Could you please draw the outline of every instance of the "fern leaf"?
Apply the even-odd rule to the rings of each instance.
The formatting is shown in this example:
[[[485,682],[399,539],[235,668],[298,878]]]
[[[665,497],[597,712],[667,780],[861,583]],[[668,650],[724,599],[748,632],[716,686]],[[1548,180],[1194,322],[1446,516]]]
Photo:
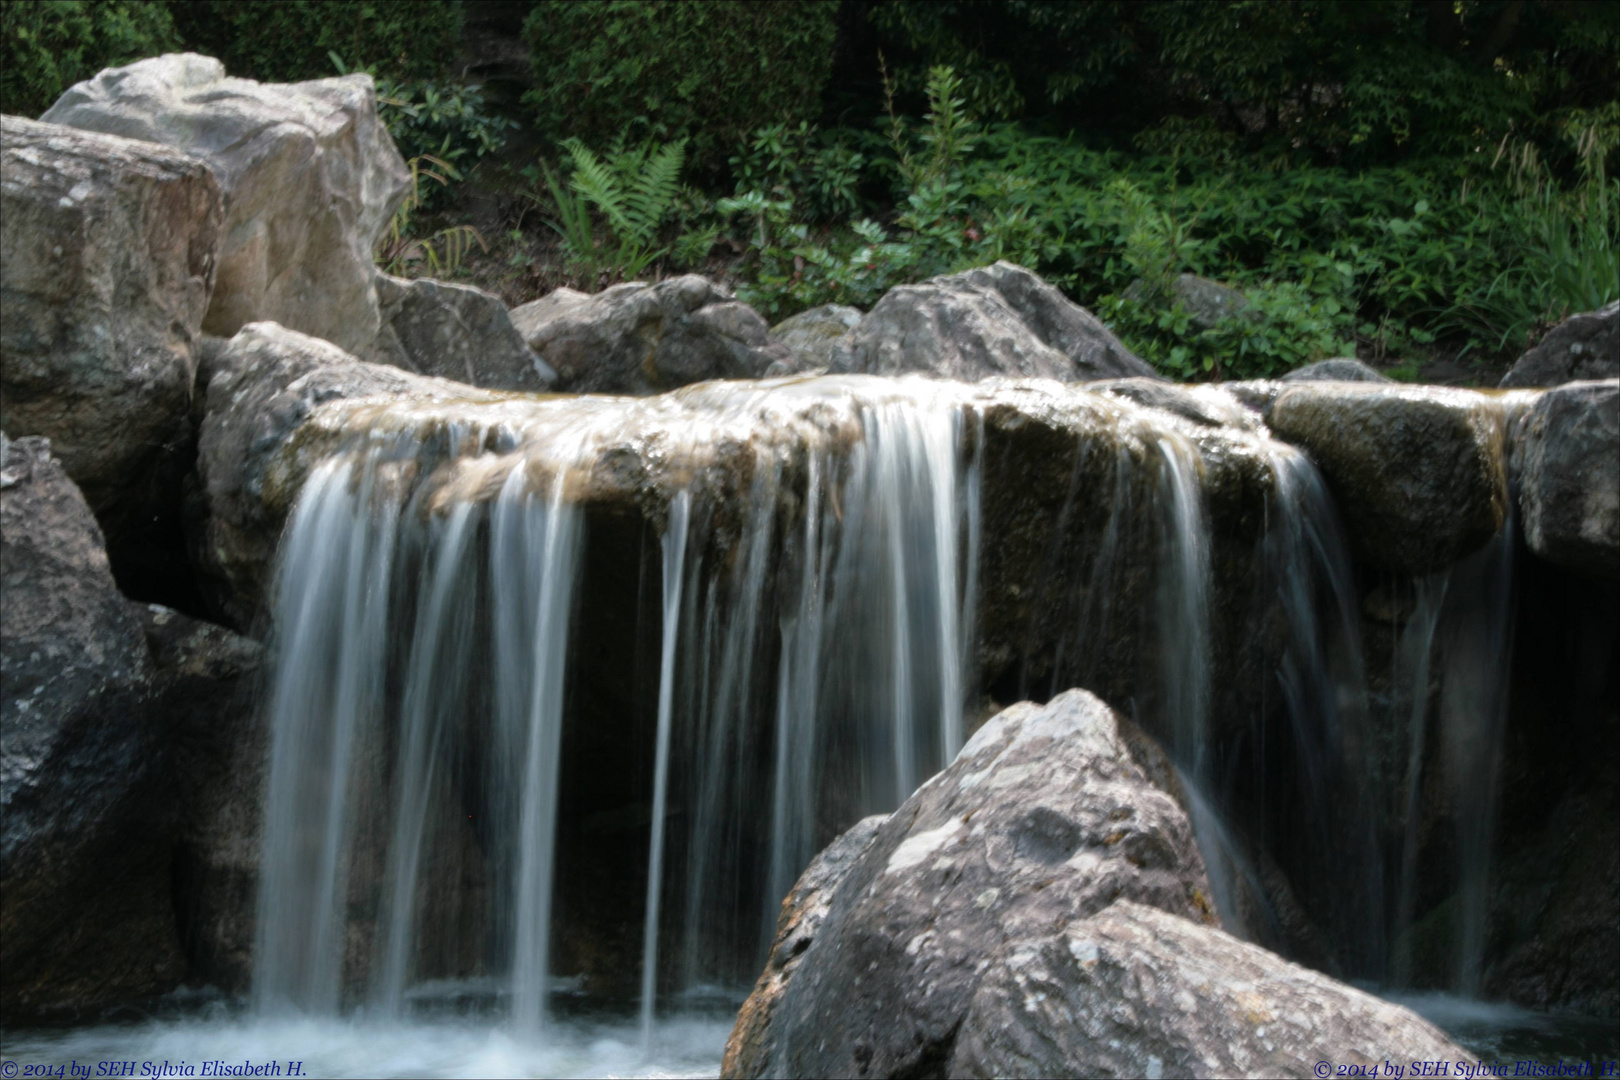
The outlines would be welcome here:
[[[679,189],[679,180],[684,161],[685,140],[681,139],[664,147],[653,155],[625,195],[627,219],[630,225],[629,236],[643,245],[651,240],[671,209]]]
[[[566,144],[575,167],[575,171],[571,181],[572,188],[592,204],[607,220],[612,230],[618,235],[625,235],[632,231],[626,213],[624,192],[614,171],[576,139]]]

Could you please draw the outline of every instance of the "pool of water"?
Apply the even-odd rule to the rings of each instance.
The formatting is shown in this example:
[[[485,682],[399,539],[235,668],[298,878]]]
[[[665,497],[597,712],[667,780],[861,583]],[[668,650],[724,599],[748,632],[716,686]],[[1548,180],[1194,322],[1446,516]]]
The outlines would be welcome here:
[[[256,1075],[242,1067],[280,1067],[257,1075],[317,1077],[712,1077],[718,1074],[731,1017],[661,1020],[654,1025],[649,1046],[636,1020],[626,1016],[573,1016],[552,1021],[540,1035],[519,1038],[486,1016],[423,1016],[401,1022],[299,1018],[271,1019],[249,1016],[225,1002],[209,1002],[185,1017],[172,1015],[85,1026],[0,1032],[0,1057],[22,1069],[29,1064],[61,1067],[64,1077],[108,1075],[161,1076]],[[132,1062],[133,1071],[111,1072],[100,1063]],[[89,1071],[72,1072],[74,1063]]]
[[[576,1010],[553,1021],[539,1037],[517,1037],[491,1016],[480,996],[441,995],[409,1021],[389,1023],[365,1019],[268,1019],[244,1014],[239,1004],[205,993],[170,996],[153,1015],[85,1026],[0,1031],[0,1058],[19,1067],[46,1064],[66,1077],[115,1075],[101,1063],[134,1062],[131,1074],[138,1077],[240,1075],[242,1066],[279,1066],[278,1076],[354,1077],[716,1077],[733,1017],[721,1007],[696,1017],[658,1020],[648,1046],[633,1016]],[[1620,1024],[1432,993],[1384,996],[1419,1013],[1446,1031],[1481,1062],[1593,1062],[1600,1076],[1603,1061],[1620,1061]]]
[[[1482,1001],[1438,992],[1382,994],[1388,1000],[1412,1009],[1446,1032],[1461,1045],[1478,1056],[1477,1061],[1502,1062],[1534,1061],[1543,1064],[1583,1061],[1594,1063],[1594,1074],[1602,1077],[1602,1062],[1620,1062],[1620,1022],[1566,1014],[1538,1012],[1507,1003]]]

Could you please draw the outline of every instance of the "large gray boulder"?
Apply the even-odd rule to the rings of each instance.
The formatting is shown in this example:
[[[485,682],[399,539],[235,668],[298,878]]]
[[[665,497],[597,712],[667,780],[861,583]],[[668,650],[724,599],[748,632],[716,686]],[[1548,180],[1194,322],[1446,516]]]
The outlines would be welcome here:
[[[484,388],[536,392],[551,388],[557,374],[531,351],[499,298],[475,287],[426,279],[407,280],[379,273],[377,283],[383,325],[373,357],[419,373],[444,377]]]
[[[723,288],[697,275],[686,275],[651,285],[636,282],[619,285],[583,300],[570,289],[512,310],[512,319],[529,346],[558,375],[556,390],[579,393],[652,394],[705,380],[761,377],[775,365],[790,367],[794,358],[784,345],[771,341],[763,317]]]
[[[1132,354],[1101,322],[1030,271],[1003,261],[993,265],[890,290],[837,348],[831,364],[832,371],[891,375],[915,370],[971,382],[993,376],[1038,376],[1069,382],[1128,376],[1157,377],[1147,364]]]
[[[880,1076],[941,1074],[980,981],[1009,941],[1046,934],[1125,897],[1205,922],[1215,922],[1203,866],[1188,820],[1174,798],[1149,779],[1118,716],[1087,691],[1071,690],[1042,707],[1025,702],[1007,709],[981,727],[950,766],[924,785],[887,820],[838,885],[817,932],[775,1000],[745,1005],[721,1075]]]
[[[1573,315],[1547,333],[1543,340],[1520,357],[1500,382],[1501,387],[1550,387],[1573,381],[1601,380],[1620,377],[1620,301],[1616,301],[1596,311]]]
[[[225,194],[226,216],[217,255],[217,280],[203,329],[226,338],[251,321],[269,320],[357,352],[371,349],[381,327],[372,251],[411,186],[410,172],[377,116],[374,84],[367,74],[281,85],[227,77],[219,60],[192,54],[171,54],[108,70],[69,89],[41,118],[49,122],[172,146],[200,157],[212,168]]]
[[[785,345],[794,355],[796,370],[806,371],[829,368],[838,343],[861,321],[862,314],[858,308],[835,304],[826,304],[805,311],[784,320],[770,329],[771,337]]]
[[[1346,382],[1309,382],[1284,388],[1273,400],[1266,418],[1274,434],[1306,451],[1322,472],[1333,491],[1357,552],[1381,568],[1417,574],[1443,569],[1485,543],[1504,523],[1507,493],[1503,430],[1514,403],[1470,391]]]
[[[1620,578],[1620,379],[1571,383],[1543,393],[1518,424],[1514,449],[1514,465],[1518,483],[1523,535],[1533,552],[1576,570],[1614,580]]]
[[[171,898],[162,764],[163,724],[148,706],[152,665],[139,619],[115,588],[95,517],[42,438],[0,438],[0,682],[0,955],[0,1014],[17,1015],[81,1009],[163,992],[184,975]]]
[[[1380,1069],[1388,1059],[1459,1062],[1470,1054],[1413,1012],[1294,964],[1223,932],[1123,899],[1100,913],[1040,936],[1014,943],[995,959],[980,982],[943,1075],[958,1077],[1316,1077],[1321,1064]]]
[[[110,533],[123,534],[160,512],[164,503],[179,498],[153,479],[190,435],[187,419],[196,361],[193,352],[214,279],[214,252],[223,215],[220,190],[208,166],[198,158],[167,147],[6,116],[0,119],[0,349],[0,415],[10,435],[50,437],[53,450]]]

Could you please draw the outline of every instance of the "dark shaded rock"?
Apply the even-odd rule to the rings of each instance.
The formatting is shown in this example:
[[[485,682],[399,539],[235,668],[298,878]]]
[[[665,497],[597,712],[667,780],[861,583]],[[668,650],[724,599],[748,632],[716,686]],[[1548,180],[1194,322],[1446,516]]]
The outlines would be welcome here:
[[[497,297],[474,287],[425,279],[409,280],[378,274],[377,287],[383,325],[374,354],[378,360],[422,374],[438,376],[485,388],[535,392],[547,390],[556,380],[556,373],[535,356],[515,327],[507,310]]]
[[[1501,387],[1550,387],[1573,381],[1610,379],[1620,377],[1620,300],[1596,311],[1573,315],[1547,333],[1540,343],[1523,354],[1501,380]]]
[[[652,394],[703,380],[762,377],[773,365],[792,365],[792,355],[785,346],[770,340],[764,319],[723,288],[697,275],[686,275],[651,285],[636,282],[616,286],[583,300],[557,293],[514,310],[511,317],[532,350],[557,373],[556,390],[580,393]]]
[[[1600,382],[1570,383],[1544,393],[1516,424],[1513,461],[1518,486],[1523,535],[1533,552],[1575,570],[1613,580],[1620,579],[1620,379]]]
[[[831,364],[836,345],[861,321],[862,313],[856,308],[835,304],[826,304],[807,310],[785,320],[770,329],[772,338],[787,346],[794,356],[793,371],[824,370]]]
[[[1074,689],[1044,705],[1016,704],[982,726],[947,769],[930,780],[891,816],[837,889],[818,931],[771,1010],[764,1038],[741,1037],[724,1070],[726,1076],[941,1076],[979,980],[1009,940],[1054,933],[1122,897],[1138,899],[1188,917],[1213,922],[1204,870],[1189,823],[1174,798],[1151,783],[1121,735],[1121,721],[1092,694]]]
[[[0,123],[0,304],[0,413],[9,435],[44,435],[96,514],[116,553],[174,514],[192,433],[186,421],[196,364],[192,352],[214,281],[214,253],[223,215],[219,186],[208,166],[197,157],[158,145],[6,116]]]
[[[1220,930],[1123,899],[1100,913],[1040,937],[1014,942],[992,962],[978,986],[944,1075],[967,1077],[1222,1076],[1314,1077],[1319,1064],[1381,1067],[1387,1059],[1461,1061],[1469,1053],[1416,1014],[1233,938]]]
[[[11,1016],[78,1010],[166,991],[184,975],[170,894],[168,834],[173,812],[162,796],[164,730],[147,703],[152,667],[140,622],[114,585],[98,528],[87,505],[42,438],[25,438],[0,445],[0,660],[0,937],[5,977],[0,986],[0,1011]]]
[[[1358,359],[1350,357],[1323,360],[1291,371],[1281,377],[1281,381],[1285,383],[1327,381],[1344,381],[1389,383],[1394,381]]]
[[[380,329],[373,251],[411,185],[411,174],[377,115],[373,79],[362,74],[283,85],[227,77],[219,60],[188,53],[167,55],[108,70],[67,90],[44,115],[49,122],[172,146],[200,157],[210,165],[225,195],[226,213],[217,254],[217,278],[203,327],[211,334],[230,336],[247,323],[269,319],[352,350],[370,349]]]
[[[726,1047],[722,1075],[752,1075],[750,1064],[770,1061],[776,1044],[770,1024],[776,1007],[805,952],[815,940],[840,884],[871,846],[889,815],[878,814],[862,819],[821,851],[804,871],[783,902],[766,967],[738,1015]]]
[[[837,348],[830,370],[890,375],[914,370],[969,381],[997,375],[1046,377],[1068,382],[1127,376],[1155,377],[1155,372],[1120,343],[1099,320],[1026,269],[1003,261],[993,265],[890,290]]]
[[[268,735],[253,694],[268,651],[262,643],[158,605],[131,605],[142,625],[156,667],[151,707],[166,729],[170,800],[176,808],[173,890],[181,943],[186,955],[189,979],[237,992],[249,986],[258,886],[264,775],[268,759]]]
[[[1358,553],[1383,569],[1423,574],[1449,566],[1496,534],[1505,517],[1507,492],[1502,430],[1511,404],[1482,394],[1438,388],[1339,383],[1306,384],[1288,387],[1275,398],[1267,418],[1272,431],[1279,437],[1306,450],[1333,490]]]
[[[1223,319],[1236,315],[1248,306],[1249,300],[1241,291],[1212,280],[1189,273],[1182,273],[1173,280],[1170,287],[1171,297],[1180,302],[1188,313],[1191,325],[1198,330],[1211,329]]]

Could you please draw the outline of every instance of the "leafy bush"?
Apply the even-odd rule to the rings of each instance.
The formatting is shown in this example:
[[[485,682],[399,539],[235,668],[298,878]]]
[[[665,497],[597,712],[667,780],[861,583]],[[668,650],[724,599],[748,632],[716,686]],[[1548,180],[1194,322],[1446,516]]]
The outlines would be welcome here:
[[[89,78],[105,67],[117,66],[181,47],[167,4],[150,0],[8,0],[0,6],[0,112],[35,117],[49,107],[70,85]]]
[[[330,74],[329,56],[334,53],[359,68],[393,79],[430,78],[438,74],[458,48],[462,22],[461,3],[432,0],[258,0],[248,4],[235,0],[190,0],[173,6],[175,24],[190,49],[220,58],[229,74],[263,81],[290,82],[324,77]]]
[[[728,154],[761,122],[813,120],[819,112],[822,89],[830,67],[838,5],[787,0],[549,0],[535,5],[523,28],[531,53],[536,85],[525,97],[539,129],[560,141],[570,136],[599,147],[620,136],[670,141],[685,137],[692,164],[711,176],[724,166]]]
[[[1205,120],[1255,153],[1323,162],[1390,163],[1493,144],[1511,129],[1547,135],[1544,119],[1568,107],[1594,107],[1613,97],[1620,24],[1604,4],[1469,2],[1302,0],[1155,0],[1102,0],[1081,4],[1065,0],[892,0],[872,7],[869,16],[880,46],[900,62],[899,81],[905,91],[921,90],[929,65],[950,64],[963,76],[967,99],[980,115],[999,119],[1038,118],[1110,136],[1120,141],[1166,122]]]
[[[378,113],[400,153],[409,161],[420,159],[431,162],[436,186],[418,190],[411,198],[424,210],[438,206],[454,182],[463,178],[466,168],[504,147],[507,129],[516,129],[517,123],[486,111],[481,87],[435,81],[395,82],[385,78],[376,80]],[[329,57],[340,75],[352,70],[336,52]]]

